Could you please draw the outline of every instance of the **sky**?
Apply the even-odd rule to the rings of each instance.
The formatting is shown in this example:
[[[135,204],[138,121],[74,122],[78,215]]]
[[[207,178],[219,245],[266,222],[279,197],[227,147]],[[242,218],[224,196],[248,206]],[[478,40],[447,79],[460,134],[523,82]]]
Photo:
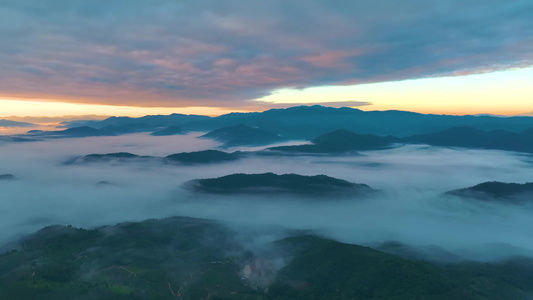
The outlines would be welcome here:
[[[78,1],[62,0],[37,1],[28,0],[3,0],[0,4],[0,116],[54,116],[80,114],[125,115],[166,114],[175,112],[216,115],[232,111],[260,111],[272,108],[314,103],[355,107],[365,110],[407,110],[428,113],[464,114],[489,113],[510,115],[532,112],[533,89],[528,83],[533,76],[533,3],[529,0],[456,0],[436,1],[414,0],[337,0],[278,0],[236,1],[197,0],[193,1],[155,0]]]

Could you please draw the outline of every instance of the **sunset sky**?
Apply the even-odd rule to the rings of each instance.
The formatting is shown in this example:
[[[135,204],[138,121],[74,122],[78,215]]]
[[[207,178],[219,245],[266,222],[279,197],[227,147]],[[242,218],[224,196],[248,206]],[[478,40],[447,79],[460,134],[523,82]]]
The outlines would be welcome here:
[[[533,112],[533,0],[447,0],[443,1],[409,0],[404,1],[390,0],[260,0],[256,1],[212,0],[177,1],[173,0],[122,0],[106,1],[84,0],[2,0],[0,4],[0,116],[50,116],[95,114],[139,116],[149,114],[190,113],[216,115],[233,111],[256,111],[302,104],[315,104],[356,107],[365,110],[408,110],[426,113],[467,114],[487,113],[512,115]]]

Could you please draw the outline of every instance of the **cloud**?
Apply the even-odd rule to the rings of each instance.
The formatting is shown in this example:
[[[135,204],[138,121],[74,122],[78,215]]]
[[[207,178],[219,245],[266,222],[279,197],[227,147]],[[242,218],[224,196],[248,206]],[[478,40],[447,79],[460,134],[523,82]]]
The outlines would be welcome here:
[[[178,152],[211,149],[218,145],[212,141],[195,138],[195,134],[167,137],[154,137],[147,134],[135,134],[115,137],[98,137],[4,144],[0,148],[0,174],[11,173],[18,178],[12,181],[0,181],[2,200],[0,204],[0,246],[22,234],[28,234],[50,224],[61,224],[88,227],[172,216],[185,216],[209,218],[231,223],[234,228],[270,228],[274,226],[293,230],[311,230],[325,236],[345,242],[373,246],[392,240],[418,247],[436,246],[456,254],[479,260],[489,260],[518,253],[533,257],[531,206],[517,206],[494,203],[479,203],[440,196],[443,192],[491,180],[510,182],[532,181],[530,157],[502,151],[447,149],[413,145],[390,150],[370,151],[358,156],[252,157],[231,163],[196,166],[163,165],[156,163],[64,165],[71,156],[125,151],[141,155],[163,156]],[[310,175],[323,174],[359,183],[365,183],[384,192],[381,196],[368,199],[329,199],[315,200],[278,196],[220,196],[191,193],[181,187],[185,182],[192,179],[216,177],[239,172],[248,173],[271,172]],[[491,244],[508,245],[494,253],[489,252]],[[96,184],[102,181],[110,182],[106,185]]]
[[[44,4],[39,1],[5,0],[0,6],[0,95],[13,97],[62,99],[75,102],[147,106],[205,106],[232,107],[247,106],[247,101],[265,96],[278,89],[333,85],[343,85],[440,76],[452,76],[531,66],[533,61],[533,15],[533,4],[528,0],[506,1],[452,0],[438,3],[419,0],[401,1],[312,1],[296,0],[288,2],[280,0],[245,2],[233,0],[223,1],[206,0],[179,2],[169,0],[145,1],[116,1],[105,3],[86,0],[77,1],[53,0]]]

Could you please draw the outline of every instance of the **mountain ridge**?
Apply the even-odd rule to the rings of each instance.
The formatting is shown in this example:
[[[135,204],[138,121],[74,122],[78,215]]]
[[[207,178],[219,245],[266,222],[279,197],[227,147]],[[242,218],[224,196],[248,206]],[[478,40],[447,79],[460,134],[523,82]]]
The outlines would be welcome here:
[[[464,116],[427,114],[405,111],[390,110],[386,111],[365,111],[347,107],[337,108],[316,105],[312,106],[298,106],[282,109],[271,109],[261,112],[239,113],[231,113],[215,117],[192,115],[180,115],[180,122],[171,124],[165,120],[173,116],[154,115],[137,118],[121,119],[117,117],[108,118],[102,121],[92,121],[86,125],[99,128],[109,125],[127,124],[132,122],[149,123],[163,127],[178,125],[192,131],[209,131],[219,128],[243,124],[279,134],[288,139],[305,139],[309,140],[322,134],[341,128],[363,134],[392,135],[400,137],[435,132],[458,126],[469,126],[484,130],[504,129],[510,131],[520,131],[533,127],[533,117],[525,116],[502,117],[466,115]]]
[[[237,173],[216,178],[200,179],[193,180],[185,183],[185,187],[193,191],[218,194],[291,194],[322,197],[323,196],[336,195],[340,196],[345,195],[368,195],[377,191],[365,184],[355,183],[321,174],[321,175],[306,176],[297,174],[286,174],[278,175],[269,171],[269,173],[251,174]]]
[[[524,184],[516,183],[508,183],[496,181],[488,181],[469,187],[446,192],[445,194],[467,198],[490,201],[496,201],[509,203],[526,202],[530,202],[528,196],[533,195],[533,182],[523,183]]]

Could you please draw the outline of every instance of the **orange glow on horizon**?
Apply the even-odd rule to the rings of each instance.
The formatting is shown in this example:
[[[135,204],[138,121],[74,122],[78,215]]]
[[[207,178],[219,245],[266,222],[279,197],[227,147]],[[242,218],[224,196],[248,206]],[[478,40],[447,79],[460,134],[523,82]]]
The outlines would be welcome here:
[[[56,117],[70,115],[92,115],[137,117],[157,114],[168,115],[174,113],[216,116],[232,112],[264,111],[273,108],[317,104],[334,106],[339,105],[349,106],[350,102],[371,103],[371,105],[357,106],[352,107],[367,111],[401,110],[428,114],[471,115],[481,114],[510,115],[533,113],[533,88],[530,84],[530,80],[533,76],[533,67],[499,72],[461,76],[418,79],[347,86],[337,86],[315,87],[304,89],[285,89],[274,91],[271,95],[252,101],[236,101],[234,107],[211,107],[205,106],[183,107],[147,107],[72,103],[62,100],[29,99],[0,97],[0,117],[4,118],[12,116],[39,116]]]
[[[513,115],[533,112],[533,87],[530,82],[533,77],[533,68],[520,69],[473,75],[416,79],[392,82],[385,82],[347,86],[314,87],[300,90],[294,89],[286,89],[280,90],[258,100],[276,104],[284,104],[291,103],[295,105],[309,104],[328,101],[354,101],[369,102],[373,104],[355,107],[364,111],[374,110],[397,110],[436,114],[450,114],[454,115],[477,114]]]
[[[168,115],[173,113],[186,114],[194,114],[212,116],[216,116],[232,112],[247,112],[247,110],[236,110],[227,108],[209,107],[148,107],[128,106],[89,104],[84,104],[39,100],[13,99],[0,98],[0,117],[20,116],[23,117],[54,117],[82,115],[126,116],[133,117],[139,117],[147,115]]]

